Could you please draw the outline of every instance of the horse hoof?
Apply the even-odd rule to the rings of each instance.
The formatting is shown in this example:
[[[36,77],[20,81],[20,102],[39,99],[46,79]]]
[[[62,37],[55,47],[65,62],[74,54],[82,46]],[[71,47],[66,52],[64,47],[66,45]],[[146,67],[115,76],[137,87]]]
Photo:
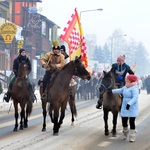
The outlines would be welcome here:
[[[58,133],[53,133],[54,136],[58,136]]]
[[[42,132],[45,132],[46,130],[46,128],[44,128],[43,127]]]
[[[20,127],[20,130],[23,130],[23,127]]]
[[[74,123],[71,123],[71,126],[74,126]]]
[[[29,125],[24,125],[24,128],[27,128],[28,126]]]
[[[116,134],[112,134],[112,137],[116,137],[117,135]]]
[[[17,130],[17,128],[14,128],[13,131],[16,132]]]
[[[116,137],[118,135],[116,133],[112,133],[112,137]]]
[[[108,136],[109,135],[109,131],[107,131],[106,133],[105,131],[105,136]]]

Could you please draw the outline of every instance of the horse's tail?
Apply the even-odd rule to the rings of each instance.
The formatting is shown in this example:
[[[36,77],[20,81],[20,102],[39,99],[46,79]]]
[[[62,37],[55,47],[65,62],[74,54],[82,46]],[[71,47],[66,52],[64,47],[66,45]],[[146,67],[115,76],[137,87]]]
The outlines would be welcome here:
[[[27,105],[27,109],[26,110],[27,114],[30,115],[32,111],[33,106],[33,102],[32,101],[28,101]]]
[[[75,100],[74,99],[70,99],[69,102],[70,108],[72,113],[76,118],[77,114],[77,111],[75,103]]]

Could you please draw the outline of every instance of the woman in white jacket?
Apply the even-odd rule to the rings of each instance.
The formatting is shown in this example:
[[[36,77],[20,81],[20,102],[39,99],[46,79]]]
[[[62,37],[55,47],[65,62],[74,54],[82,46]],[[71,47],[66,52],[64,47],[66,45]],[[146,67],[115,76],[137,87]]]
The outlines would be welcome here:
[[[129,140],[130,142],[134,142],[135,140],[135,120],[138,115],[138,98],[139,92],[138,88],[137,83],[138,78],[134,75],[128,75],[126,78],[126,83],[124,87],[118,89],[114,89],[113,88],[112,93],[117,94],[123,94],[123,99],[121,109],[122,125],[123,127],[124,139],[126,139],[128,135],[128,121],[129,119],[130,131]]]

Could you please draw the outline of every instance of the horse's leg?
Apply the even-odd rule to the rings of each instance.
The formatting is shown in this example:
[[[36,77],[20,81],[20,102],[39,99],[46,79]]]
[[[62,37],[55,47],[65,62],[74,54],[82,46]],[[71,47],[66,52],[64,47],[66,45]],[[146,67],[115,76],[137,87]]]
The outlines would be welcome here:
[[[42,101],[42,105],[43,113],[43,126],[42,131],[46,131],[46,117],[47,113],[46,108],[47,102],[46,101]]]
[[[31,114],[33,105],[32,101],[28,101],[30,102],[27,102],[26,113],[24,123],[24,128],[27,128],[28,126],[28,116]]]
[[[108,136],[109,135],[108,124],[108,117],[109,111],[107,109],[103,109],[104,114],[104,118],[105,128],[105,135]]]
[[[77,112],[76,108],[75,101],[74,99],[70,99],[69,102],[71,113],[72,117],[71,122],[71,126],[75,125],[74,124],[74,116],[77,116]]]
[[[63,120],[65,116],[65,111],[67,104],[67,100],[62,103],[61,104],[61,113],[58,125],[58,128],[60,128],[60,127],[63,122]]]
[[[18,112],[18,103],[16,102],[14,102],[14,107],[15,111],[14,115],[15,119],[15,126],[13,130],[13,131],[17,131],[18,125],[18,115],[19,117]],[[15,101],[15,100],[14,99],[14,101]]]
[[[53,108],[53,104],[51,103],[50,102],[49,111],[49,115],[52,123],[54,123]]]
[[[53,131],[53,135],[58,135],[59,130],[58,119],[59,115],[59,111],[60,105],[59,107],[57,103],[56,106],[54,108],[54,122]]]
[[[111,123],[113,123],[112,136],[115,137],[116,137],[116,127],[117,123],[118,113],[113,113],[113,122]]]
[[[20,116],[21,117],[20,124],[20,130],[24,130],[23,129],[25,118],[25,104],[21,104],[23,105],[20,105],[21,109]]]
[[[28,126],[28,115],[27,111],[28,113],[28,108],[26,106],[26,110],[24,120],[24,128],[27,128]]]

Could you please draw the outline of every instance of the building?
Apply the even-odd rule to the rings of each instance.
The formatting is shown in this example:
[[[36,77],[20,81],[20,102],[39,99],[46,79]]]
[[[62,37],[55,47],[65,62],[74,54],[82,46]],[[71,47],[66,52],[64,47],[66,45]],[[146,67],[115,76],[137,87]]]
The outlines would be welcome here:
[[[3,39],[1,35],[0,38],[0,70],[4,71],[5,70],[12,70],[12,66],[14,58],[16,58],[18,54],[18,50],[22,47],[26,49],[28,57],[31,59],[33,67],[32,68],[32,78],[36,80],[36,79],[40,78],[41,74],[43,73],[41,68],[39,64],[39,60],[43,55],[44,54],[50,50],[52,46],[52,40],[56,40],[58,36],[57,35],[57,31],[60,27],[52,21],[50,20],[46,17],[40,14],[37,9],[37,3],[39,2],[43,2],[40,0],[7,0],[0,2],[0,25],[1,25],[6,22],[10,22],[14,23],[17,27],[18,31],[13,40],[11,44],[6,44]]]

